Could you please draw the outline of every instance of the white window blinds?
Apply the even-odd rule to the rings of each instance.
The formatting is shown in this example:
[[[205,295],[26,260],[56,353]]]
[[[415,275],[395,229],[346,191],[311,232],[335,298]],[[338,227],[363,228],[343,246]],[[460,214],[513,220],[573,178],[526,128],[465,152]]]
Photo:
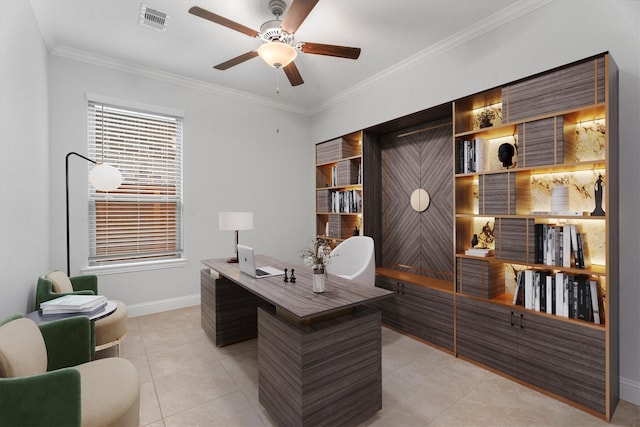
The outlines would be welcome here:
[[[95,266],[136,261],[155,260],[181,257],[183,250],[182,215],[182,118],[140,111],[89,101],[88,106],[88,152],[90,157],[98,162],[108,163],[118,168],[123,175],[123,183],[117,190],[106,193],[89,186],[89,265]]]

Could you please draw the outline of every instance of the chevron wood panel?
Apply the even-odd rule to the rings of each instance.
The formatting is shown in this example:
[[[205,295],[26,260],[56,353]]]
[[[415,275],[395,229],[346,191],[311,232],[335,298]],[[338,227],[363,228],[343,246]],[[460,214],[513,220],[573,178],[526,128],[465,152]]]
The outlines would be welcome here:
[[[422,125],[418,127],[386,135],[381,138],[382,160],[382,204],[383,266],[393,268],[399,264],[410,266],[414,272],[421,272],[434,277],[451,280],[453,274],[452,247],[452,167],[453,163],[451,145],[452,127],[447,119]],[[423,188],[429,192],[432,202],[426,211],[419,213],[414,211],[410,205],[410,194],[418,188]]]

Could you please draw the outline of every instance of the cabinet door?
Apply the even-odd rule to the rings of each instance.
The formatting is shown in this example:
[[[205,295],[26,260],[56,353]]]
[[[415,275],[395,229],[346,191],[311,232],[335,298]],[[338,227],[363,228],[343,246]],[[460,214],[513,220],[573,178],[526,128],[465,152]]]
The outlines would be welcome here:
[[[454,347],[453,312],[453,294],[406,283],[401,285],[400,295],[402,322],[407,332],[453,352]]]
[[[463,356],[510,375],[517,376],[518,358],[517,346],[518,320],[518,313],[508,307],[504,307],[494,304],[484,302],[458,295],[456,308],[457,328],[457,353]]]
[[[518,336],[518,375],[521,379],[604,414],[606,401],[605,335],[603,330],[528,313],[523,316]]]

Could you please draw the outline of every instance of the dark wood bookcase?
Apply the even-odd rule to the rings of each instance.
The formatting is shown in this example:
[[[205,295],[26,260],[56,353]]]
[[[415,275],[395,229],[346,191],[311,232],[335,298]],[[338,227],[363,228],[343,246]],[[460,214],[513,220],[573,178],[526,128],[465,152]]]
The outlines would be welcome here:
[[[396,297],[378,305],[384,323],[460,357],[543,392],[609,421],[619,401],[619,264],[616,252],[619,247],[618,212],[618,69],[609,53],[595,56],[384,123],[316,146],[316,234],[339,242],[350,236],[357,225],[360,233],[373,237],[376,243],[377,286],[396,292]],[[601,290],[600,323],[513,304],[519,270],[585,278],[598,284]],[[452,162],[451,172],[445,169],[447,199],[439,199],[426,217],[406,218],[411,212],[403,192],[432,182],[389,180],[396,167],[412,177],[411,161],[432,173],[438,169],[431,157],[443,146]],[[575,262],[541,261],[539,232],[542,227],[579,231],[589,250],[590,265],[579,269]],[[427,150],[416,156],[393,141],[447,125],[452,130],[441,140],[434,136]],[[330,202],[332,192],[356,189],[362,196],[362,211],[355,213],[333,212]],[[550,205],[555,186],[569,187],[569,207],[560,210]],[[494,251],[489,257],[465,255],[474,235]],[[450,233],[444,238],[418,232],[424,221]],[[497,154],[504,143],[514,148],[511,164],[506,168]],[[401,192],[398,202],[388,203],[389,187]],[[604,181],[601,203],[595,193],[597,179]],[[420,224],[403,228],[411,233],[394,235],[398,224]],[[600,203],[605,215],[590,215]],[[444,242],[447,248],[440,250],[436,244]],[[427,264],[438,258],[435,267]]]
[[[454,132],[452,148],[454,152],[454,251],[457,265],[456,314],[456,354],[543,390],[575,406],[609,420],[617,404],[619,395],[618,338],[618,262],[615,253],[618,247],[618,166],[617,67],[609,54],[603,54],[454,101]],[[600,309],[604,314],[601,324],[514,305],[518,270],[542,271],[546,274],[584,275],[600,285],[603,296]],[[541,262],[536,255],[536,229],[539,223],[569,231],[568,225],[574,225],[588,245],[591,264],[586,268],[578,268],[572,263],[564,268],[558,260]],[[491,243],[496,255],[484,259],[465,255],[474,234],[481,234],[486,223],[492,228]],[[555,209],[549,204],[554,186],[569,187],[569,209]],[[596,206],[595,183],[601,176],[606,184],[602,204],[606,215],[591,216]],[[510,166],[503,165],[498,153],[502,144],[509,144],[516,149]],[[489,117],[491,123],[483,122],[482,115]],[[494,272],[502,268],[503,276]]]

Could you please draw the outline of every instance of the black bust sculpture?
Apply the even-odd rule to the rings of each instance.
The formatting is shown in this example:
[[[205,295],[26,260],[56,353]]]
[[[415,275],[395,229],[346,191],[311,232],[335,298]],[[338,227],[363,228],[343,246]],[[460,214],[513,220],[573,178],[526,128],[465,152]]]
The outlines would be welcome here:
[[[513,162],[512,160],[515,153],[515,149],[514,146],[508,143],[504,143],[499,146],[498,151],[498,158],[502,163],[503,167],[508,168],[512,166]]]

